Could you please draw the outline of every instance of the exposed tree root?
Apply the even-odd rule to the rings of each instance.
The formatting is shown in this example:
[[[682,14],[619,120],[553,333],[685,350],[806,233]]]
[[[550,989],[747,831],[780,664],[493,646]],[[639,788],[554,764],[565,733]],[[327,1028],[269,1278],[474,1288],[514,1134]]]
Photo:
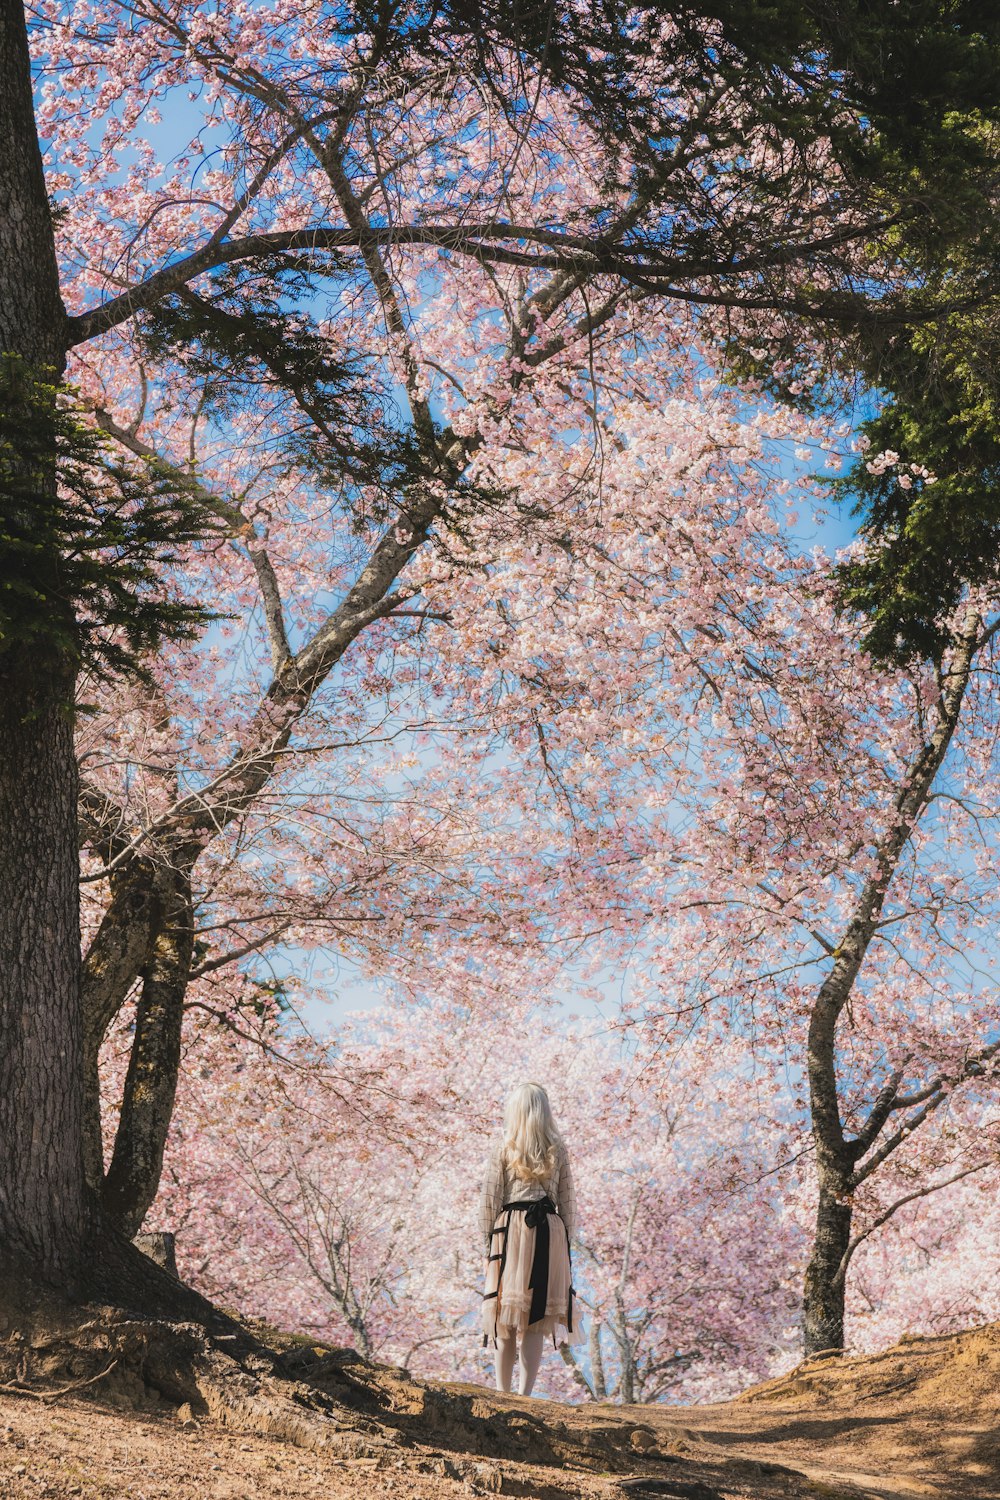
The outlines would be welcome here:
[[[123,1238],[108,1233],[93,1260],[85,1304],[70,1301],[19,1276],[10,1290],[0,1285],[0,1382],[10,1393],[53,1399],[100,1384],[102,1400],[135,1409],[189,1408],[193,1418],[205,1417],[235,1430],[275,1436],[309,1449],[334,1449],[346,1456],[373,1456],[400,1443],[395,1433],[381,1433],[378,1422],[357,1416],[321,1390],[288,1375],[278,1354],[252,1333],[154,1263]]]
[[[1,1384],[0,1389],[3,1393],[23,1396],[50,1402],[54,1402],[70,1394],[74,1394],[87,1387],[92,1386],[110,1374],[116,1367],[118,1363],[117,1357],[103,1370],[97,1374],[52,1390],[38,1391],[29,1386],[13,1383]]]

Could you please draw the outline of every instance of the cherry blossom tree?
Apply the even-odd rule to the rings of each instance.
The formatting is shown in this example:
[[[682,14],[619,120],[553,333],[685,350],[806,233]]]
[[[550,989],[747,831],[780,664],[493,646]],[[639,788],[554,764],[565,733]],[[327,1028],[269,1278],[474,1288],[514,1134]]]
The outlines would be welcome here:
[[[81,1267],[91,1191],[100,1191],[105,1216],[131,1232],[154,1197],[177,1080],[184,1001],[191,973],[237,953],[195,947],[236,920],[198,929],[210,861],[256,836],[250,824],[342,662],[366,656],[371,686],[414,631],[475,594],[485,564],[524,567],[543,522],[550,548],[574,518],[555,515],[530,469],[535,448],[602,420],[608,404],[632,396],[631,354],[684,345],[691,330],[663,308],[701,306],[853,323],[872,299],[878,316],[907,317],[909,283],[893,261],[882,193],[865,195],[865,153],[901,187],[913,174],[884,92],[830,53],[840,28],[768,28],[762,49],[751,25],[680,26],[653,9],[610,31],[598,6],[579,30],[561,17],[556,46],[497,11],[307,8],[45,5],[32,12],[42,99],[34,112],[23,9],[9,0],[1,11],[3,350],[27,365],[7,498],[20,543],[10,569],[28,619],[2,657],[5,757],[0,809],[5,986],[0,1183],[9,1251],[56,1276]],[[170,622],[249,592],[260,596],[252,648],[228,683],[233,709],[207,738],[186,710],[225,686],[215,642],[207,642],[192,683],[153,676],[150,722],[117,702],[124,740],[171,749],[166,758],[103,757],[81,736],[95,771],[79,785],[67,710],[79,668],[137,667]],[[97,486],[87,568],[59,478],[55,440],[26,464],[27,435],[56,427],[69,351],[78,401],[126,458],[126,500]],[[96,1070],[101,1039],[133,990],[139,995],[115,1147],[102,1182]],[[141,487],[165,486],[199,523],[157,570],[123,568],[122,553],[157,558],[156,503],[140,505],[141,526],[114,531]],[[79,1004],[76,813],[88,853],[88,885],[108,892],[92,923]],[[146,633],[131,631],[147,588],[156,596]],[[503,600],[486,593],[479,630],[502,616]],[[950,101],[934,95],[931,135],[941,136]],[[926,215],[926,193],[909,191],[901,212]],[[617,348],[609,386],[593,351]],[[163,111],[185,139],[179,151],[161,133]],[[242,943],[287,917],[272,907]],[[938,18],[907,38],[927,52]],[[310,897],[326,918],[330,899],[317,879]],[[656,356],[639,382],[662,382]],[[496,492],[500,472],[521,491]]]
[[[479,1348],[480,1247],[474,1220],[479,1176],[507,1086],[527,1073],[547,1080],[571,1147],[581,1202],[573,1271],[588,1338],[544,1363],[545,1391],[563,1399],[639,1401],[721,1399],[796,1362],[801,1315],[799,1290],[816,1198],[808,1130],[778,1057],[766,1070],[741,1038],[684,1046],[664,1061],[671,1079],[664,1108],[661,1078],[611,1038],[516,1008],[507,1013],[504,1050],[485,1048],[480,1027],[445,1004],[355,1018],[340,1027],[336,1044],[293,1037],[268,1005],[251,1024],[245,1004],[229,1012],[228,1026],[193,1010],[162,1182],[149,1222],[176,1231],[182,1272],[216,1301],[250,1316],[439,1378],[489,1380],[489,1356]],[[948,1331],[996,1316],[998,1260],[991,1237],[996,1173],[995,1104],[962,1091],[893,1157],[859,1207],[847,1309],[853,1349],[877,1349],[902,1335]],[[113,1115],[129,1045],[113,1031],[104,1052],[109,1115]]]
[[[758,1185],[771,1151],[784,1149],[781,1131],[752,1134],[732,1098],[738,1048],[706,1069],[704,1058],[676,1059],[672,1112],[666,1121],[644,1095],[641,1077],[613,1039],[555,1027],[542,1014],[509,1010],[504,1051],[484,1048],[481,1029],[439,1004],[343,1025],[335,1045],[293,1038],[268,1015],[253,1036],[192,1016],[176,1110],[152,1221],[176,1232],[183,1273],[222,1305],[439,1377],[483,1379],[492,1357],[479,1346],[482,1249],[475,1223],[479,1178],[508,1087],[522,1074],[547,1078],[571,1149],[581,1202],[574,1276],[589,1335],[580,1359],[567,1347],[547,1363],[547,1389],[554,1395],[630,1401],[725,1394],[787,1361],[793,1336],[801,1230]],[[109,1105],[117,1098],[128,1049],[112,1033],[104,1056]]]
[[[990,898],[992,853],[967,870],[971,828],[991,837],[992,819],[968,794],[992,776],[992,629],[979,613],[955,621],[953,658],[914,674],[877,666],[860,653],[852,625],[837,616],[828,560],[800,556],[785,509],[793,490],[773,469],[782,443],[845,440],[781,409],[746,410],[739,395],[706,387],[704,354],[678,354],[676,328],[663,325],[663,360],[631,370],[632,400],[600,420],[600,482],[592,480],[593,427],[576,444],[536,426],[530,464],[512,441],[479,455],[477,475],[540,510],[528,548],[514,514],[499,545],[496,520],[441,531],[448,551],[420,579],[423,608],[448,620],[444,633],[414,632],[394,645],[396,681],[430,680],[439,723],[463,727],[463,751],[421,781],[418,803],[449,836],[433,857],[451,883],[459,856],[477,865],[460,901],[408,926],[406,886],[389,912],[354,911],[338,925],[373,928],[383,967],[416,990],[439,983],[487,999],[467,964],[491,965],[499,991],[543,984],[561,959],[607,968],[635,941],[670,945],[628,1004],[652,1041],[727,1000],[746,1024],[808,1057],[819,1170],[819,1230],[807,1294],[808,1346],[826,1348],[841,1338],[846,1275],[854,1250],[854,1196],[950,1095],[989,1073],[996,1027],[991,993],[954,984],[953,952],[969,965]],[[836,922],[853,928],[867,972],[837,969],[837,1002],[850,1028],[845,1044],[819,1027],[831,990],[807,1002],[811,974],[838,948]],[[879,881],[906,877],[908,906],[882,917]],[[917,963],[938,998],[908,1000],[905,988]],[[674,397],[666,411],[651,404],[651,387],[670,375]],[[888,1094],[865,1100],[866,1079],[885,1065]],[[430,845],[413,841],[407,820],[407,856],[425,866]],[[502,733],[508,754],[489,767],[488,736]],[[463,841],[446,812],[460,802],[467,816]],[[385,896],[386,844],[378,844],[379,896]],[[473,949],[455,950],[456,929],[469,935]],[[503,630],[484,617],[484,600],[494,605]],[[309,797],[324,827],[329,806]],[[245,920],[231,899],[229,924]]]
[[[902,1210],[879,1237],[861,1248],[854,1264],[847,1316],[854,1348],[877,1349],[897,1341],[901,1336],[946,1334],[996,1321],[1000,1313],[1000,1291],[995,1246],[996,1171],[955,1186]]]
[[[577,529],[572,557],[561,559],[556,536],[495,570],[506,633],[487,632],[465,601],[451,605],[451,632],[462,640],[461,677],[442,660],[438,681],[457,699],[473,666],[478,706],[502,702],[512,745],[540,747],[532,774],[519,763],[497,773],[506,796],[543,827],[564,861],[557,880],[537,890],[559,892],[550,929],[596,973],[616,969],[631,952],[630,1020],[656,1046],[720,1009],[761,1036],[761,1047],[787,1046],[807,1085],[818,1176],[817,1230],[806,1290],[806,1342],[810,1351],[840,1346],[855,1208],[882,1200],[875,1176],[960,1091],[991,1087],[999,1031],[989,938],[995,924],[996,818],[989,792],[996,780],[995,599],[970,594],[946,627],[948,646],[937,660],[908,667],[878,665],[860,648],[861,625],[838,613],[829,557],[801,553],[785,503],[816,505],[811,486],[760,473],[777,433],[793,434],[786,415],[707,388],[690,367],[666,412],[650,391],[601,422],[600,505]],[[510,448],[492,461],[526,493],[589,483],[585,467],[567,469],[567,449],[537,440],[530,471]],[[895,452],[867,459],[908,486],[931,486],[935,477]],[[536,587],[539,570],[563,583],[545,598]],[[822,432],[804,425],[797,436],[818,446]],[[574,587],[586,559],[589,588]]]
[[[762,587],[733,560],[721,569],[718,591],[697,593],[700,617],[684,619],[676,598],[670,627],[684,638],[691,662],[683,694],[692,709],[687,736],[662,719],[654,732],[633,702],[627,712],[629,741],[668,747],[652,783],[670,788],[666,819],[651,818],[639,794],[631,828],[619,810],[603,920],[635,934],[638,912],[647,945],[662,944],[651,974],[628,1002],[633,1018],[655,1041],[689,1025],[692,1014],[729,1004],[742,1024],[792,1048],[807,1079],[819,1184],[817,1235],[806,1287],[806,1348],[836,1348],[842,1341],[845,1276],[855,1247],[851,1225],[856,1204],[877,1172],[960,1089],[990,1084],[999,1042],[989,940],[995,919],[996,819],[988,789],[995,784],[994,606],[971,599],[953,623],[948,652],[925,670],[883,672],[866,659],[808,563],[791,566],[803,592],[791,615],[784,615],[775,578]],[[584,747],[578,742],[557,771],[565,786]],[[585,753],[603,758],[592,739]]]
[[[524,144],[517,120],[492,116],[493,95],[473,76],[422,93],[386,41],[329,36],[327,95],[340,123],[306,128],[315,82],[298,81],[295,20],[263,35],[258,15],[233,11],[228,42],[196,12],[145,18],[145,46],[122,51],[108,90],[89,103],[92,73],[118,45],[101,18],[80,7],[71,33],[53,26],[44,57],[60,78],[41,115],[72,200],[66,242],[88,245],[70,284],[81,305],[107,292],[110,264],[125,254],[145,291],[113,296],[93,319],[82,311],[74,375],[101,428],[142,466],[191,492],[228,527],[234,550],[187,555],[172,584],[183,597],[221,601],[249,623],[240,645],[256,662],[221,680],[218,650],[162,658],[146,719],[124,707],[125,741],[151,745],[183,720],[182,744],[154,762],[105,753],[107,719],[80,740],[87,774],[81,802],[93,886],[105,879],[111,899],[94,912],[84,974],[87,1168],[110,1216],[133,1232],[153,1199],[177,1075],[187,978],[310,925],[333,932],[378,924],[385,945],[409,912],[389,909],[383,868],[390,858],[413,881],[434,823],[444,866],[442,804],[411,814],[391,857],[379,830],[351,825],[347,842],[364,858],[335,889],[352,897],[378,886],[382,910],[354,909],[338,923],[334,890],[316,879],[319,821],[337,816],[330,803],[296,812],[295,844],[308,869],[294,902],[273,879],[279,852],[272,841],[253,918],[239,915],[214,871],[216,852],[238,882],[256,854],[234,866],[233,851],[261,838],[253,823],[278,794],[296,798],[283,767],[309,764],[299,785],[318,774],[302,731],[342,751],[400,727],[373,717],[392,655],[410,634],[447,623],[456,589],[473,591],[485,567],[513,556],[539,526],[571,528],[581,502],[562,484],[567,513],[557,520],[535,477],[491,464],[491,451],[514,445],[528,461],[536,441],[588,424],[589,382],[615,376],[620,348],[638,339],[654,360],[644,379],[661,379],[689,318],[638,319],[635,265],[650,243],[623,239],[619,259],[590,265],[492,244],[495,234],[429,233],[427,216],[452,216],[474,182],[479,220],[489,220],[488,200],[517,221],[546,218],[557,198],[567,221],[592,220],[606,208],[605,144],[558,98],[534,105],[540,139]],[[107,1026],[134,986],[141,991],[118,1140],[102,1182],[95,1061]],[[185,157],[160,171],[143,131],[188,75],[202,80],[207,107]],[[107,182],[126,130],[138,154],[125,217],[109,211]],[[209,198],[182,196],[187,172],[217,128],[232,141],[228,165],[199,175]],[[618,176],[611,200],[625,237],[659,207],[653,186],[629,200]],[[168,275],[155,270],[181,232],[206,244]],[[563,167],[570,149],[591,166],[569,194]],[[195,945],[221,930],[235,937],[229,948],[196,954]],[[474,906],[496,911],[487,881],[477,882]],[[480,623],[493,622],[498,601],[486,592]],[[494,493],[500,481],[520,484],[520,498]],[[221,219],[212,192],[236,197]],[[247,171],[252,185],[235,193],[232,175]],[[255,230],[243,244],[230,234],[242,222]],[[356,662],[364,687],[340,679]],[[335,777],[360,775],[342,756]],[[300,308],[292,322],[283,303],[297,294]],[[255,69],[272,77],[261,99]],[[514,165],[506,177],[495,170],[507,153]],[[348,227],[327,233],[331,212]],[[255,57],[249,75],[234,57]],[[196,731],[192,709],[213,732]],[[422,591],[439,584],[433,608]]]
[[[576,1268],[588,1317],[588,1340],[582,1361],[572,1345],[560,1351],[585,1390],[596,1400],[639,1401],[724,1399],[787,1364],[795,1351],[799,1308],[797,1274],[806,1240],[802,1226],[781,1201],[782,1180],[774,1172],[793,1151],[785,1103],[773,1075],[754,1077],[745,1043],[714,1040],[709,1048],[686,1046],[664,1061],[670,1088],[652,1098],[640,1075],[629,1080],[627,1115],[622,1105],[620,1072],[601,1078],[608,1094],[589,1129],[582,1111],[579,1129],[588,1133],[583,1169],[589,1174],[588,1213],[580,1227]]]

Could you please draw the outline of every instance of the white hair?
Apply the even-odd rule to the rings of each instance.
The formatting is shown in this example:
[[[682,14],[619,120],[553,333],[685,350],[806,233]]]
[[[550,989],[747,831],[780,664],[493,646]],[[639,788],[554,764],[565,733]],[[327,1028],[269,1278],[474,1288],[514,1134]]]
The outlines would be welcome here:
[[[550,1179],[554,1173],[556,1161],[556,1146],[559,1139],[546,1089],[537,1083],[525,1082],[513,1089],[506,1100],[504,1115],[504,1155],[508,1167],[514,1176],[531,1183],[540,1183]]]

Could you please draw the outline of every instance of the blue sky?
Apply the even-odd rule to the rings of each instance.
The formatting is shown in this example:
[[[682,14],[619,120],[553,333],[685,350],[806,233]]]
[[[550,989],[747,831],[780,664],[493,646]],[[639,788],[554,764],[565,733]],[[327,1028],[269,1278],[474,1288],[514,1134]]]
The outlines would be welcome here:
[[[334,1029],[347,1012],[372,1010],[392,998],[389,988],[363,975],[354,963],[329,949],[308,952],[285,946],[272,951],[258,963],[278,978],[300,976],[309,991],[324,998],[310,1000],[303,1008],[302,1019],[313,1031],[324,1032]],[[198,100],[190,100],[186,90],[177,89],[168,102],[161,100],[162,124],[143,128],[164,160],[183,150],[202,122],[203,106]],[[795,530],[804,551],[819,546],[831,553],[850,542],[855,533],[854,523],[845,508],[831,504],[824,515],[801,515]],[[791,441],[778,472],[789,479],[813,466],[821,470],[823,454],[817,454],[812,465],[795,459]],[[608,975],[601,988],[605,991],[608,1010],[616,1009],[623,984],[628,984],[628,976]],[[570,990],[554,999],[568,1012],[581,1010],[580,1003]],[[120,157],[124,168],[128,161],[127,152]]]

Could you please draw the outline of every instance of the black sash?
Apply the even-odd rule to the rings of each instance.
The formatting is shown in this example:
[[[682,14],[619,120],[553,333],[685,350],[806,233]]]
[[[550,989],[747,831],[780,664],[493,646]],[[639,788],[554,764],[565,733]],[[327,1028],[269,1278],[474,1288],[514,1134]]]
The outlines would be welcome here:
[[[502,1234],[502,1248],[499,1254],[492,1254],[492,1235],[490,1260],[499,1259],[498,1289],[501,1283],[506,1262],[510,1215],[515,1212],[524,1212],[526,1227],[535,1229],[536,1233],[529,1287],[532,1294],[528,1320],[529,1324],[540,1321],[547,1313],[550,1243],[549,1215],[554,1215],[562,1221],[554,1202],[546,1195],[538,1199],[516,1200],[502,1204],[502,1210],[506,1217],[504,1224],[495,1227],[491,1234]],[[567,1329],[572,1332],[573,1285],[569,1290],[567,1312]],[[569,1238],[563,1222],[563,1228],[567,1235],[567,1252],[569,1255]],[[498,1293],[487,1294],[487,1300],[492,1300]]]
[[[504,1210],[524,1212],[524,1221],[527,1228],[533,1228],[536,1232],[529,1288],[532,1292],[528,1323],[534,1323],[544,1318],[546,1311],[548,1288],[550,1241],[549,1214],[557,1214],[557,1208],[547,1195],[539,1199],[515,1201],[504,1205]]]

